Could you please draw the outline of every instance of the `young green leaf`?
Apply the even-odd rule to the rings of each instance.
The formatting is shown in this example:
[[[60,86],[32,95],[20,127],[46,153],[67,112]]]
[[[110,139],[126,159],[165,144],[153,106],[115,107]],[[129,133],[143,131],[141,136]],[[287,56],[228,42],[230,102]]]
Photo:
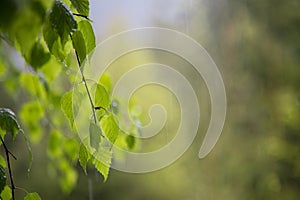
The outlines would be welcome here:
[[[59,162],[59,169],[61,173],[60,180],[60,184],[61,188],[65,194],[70,193],[75,186],[77,181],[78,175],[76,171],[69,162],[65,159],[61,159]]]
[[[78,23],[78,28],[82,33],[86,43],[86,48],[87,54],[91,53],[93,49],[94,49],[96,45],[96,41],[94,32],[92,26],[89,21],[85,20],[83,20]]]
[[[77,28],[77,23],[71,11],[62,1],[56,0],[55,1],[49,16],[52,27],[59,35],[62,41],[62,44],[65,44],[70,33],[75,31]]]
[[[95,84],[94,86],[93,84],[92,90],[94,93],[94,97],[95,107],[100,107],[105,109],[109,109],[108,108],[110,104],[110,98],[105,88],[100,84]]]
[[[90,123],[89,129],[90,139],[90,143],[91,147],[95,148],[96,151],[99,147],[101,139],[101,133],[102,135],[100,127],[98,127],[95,123],[91,122]]]
[[[61,101],[61,108],[66,116],[68,118],[71,125],[72,126],[73,126],[74,120],[72,105],[72,101],[73,91],[68,91],[70,92],[65,93],[62,98]]]
[[[79,145],[77,141],[75,139],[69,138],[65,140],[63,146],[66,153],[68,155],[71,160],[71,161],[75,162],[78,158]]]
[[[110,113],[106,115],[101,119],[100,124],[102,130],[104,134],[113,145],[118,136],[120,130],[118,125],[113,114],[111,113]]]
[[[6,176],[4,167],[1,165],[0,166],[0,193],[3,191],[6,184]]]
[[[95,166],[96,169],[102,174],[104,178],[104,182],[107,180],[111,163],[112,156],[112,152],[111,152],[110,148],[108,148],[100,147],[97,152],[96,151],[93,155],[93,158],[92,162]]]
[[[56,157],[56,158],[61,156],[62,155],[61,142],[62,134],[60,132],[56,131],[52,131],[49,136],[48,143],[48,152],[52,158]]]
[[[39,101],[31,101],[33,102],[29,102],[23,105],[20,112],[20,119],[21,119],[24,126],[28,128],[29,131],[28,131],[30,138],[32,142],[38,142],[41,138],[42,134],[42,130],[39,124],[39,122],[42,118],[44,115],[44,109],[40,103]]]
[[[1,192],[0,196],[2,200],[11,200],[12,196],[12,192],[9,186],[6,185],[4,188],[5,189]]]
[[[24,198],[24,200],[41,200],[40,196],[38,194],[34,192],[35,193],[28,193]]]
[[[86,174],[87,174],[86,170],[86,166],[88,162],[91,157],[90,153],[88,151],[83,143],[81,143],[79,149],[79,161],[81,166]]]
[[[89,0],[71,0],[71,2],[72,4],[79,13],[80,14],[84,15],[85,16],[89,16]]]
[[[31,73],[22,73],[20,77],[20,82],[22,86],[23,87],[31,94],[38,97],[42,98],[46,98],[47,95],[46,94],[45,86],[43,86],[42,82],[39,76]]]
[[[7,108],[0,108],[0,129],[1,129],[11,134],[12,134],[12,138],[14,139],[17,134],[21,128],[20,129],[20,125],[19,125],[14,112]]]
[[[84,59],[85,61],[86,55],[86,48],[85,41],[83,37],[83,33],[82,35],[81,31],[77,30],[77,31],[73,33],[72,38],[72,40],[73,46],[76,51],[80,61],[80,63],[83,63]]]
[[[110,93],[111,87],[111,78],[109,74],[105,73],[103,73],[100,78],[99,83],[104,86],[108,93],[109,91]]]

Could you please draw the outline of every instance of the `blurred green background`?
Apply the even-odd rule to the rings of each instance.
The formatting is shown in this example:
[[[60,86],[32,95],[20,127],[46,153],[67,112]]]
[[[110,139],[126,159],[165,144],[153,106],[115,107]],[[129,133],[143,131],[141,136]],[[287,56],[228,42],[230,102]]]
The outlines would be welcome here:
[[[205,159],[199,160],[197,156],[210,118],[209,100],[207,92],[201,77],[194,77],[190,66],[163,52],[151,52],[151,59],[181,68],[191,81],[198,86],[202,119],[198,134],[193,144],[181,158],[171,165],[161,170],[145,174],[127,174],[112,169],[106,184],[95,170],[90,169],[87,177],[78,165],[79,177],[75,188],[69,195],[63,194],[53,173],[51,161],[47,157],[47,140],[43,139],[39,144],[33,144],[32,149],[34,156],[33,167],[28,178],[27,173],[28,158],[24,152],[25,145],[22,138],[17,138],[16,145],[11,145],[12,150],[19,159],[12,164],[16,184],[30,190],[39,192],[43,199],[150,199],[160,200],[173,199],[281,199],[299,199],[300,195],[300,68],[300,2],[296,0],[281,1],[277,0],[219,0],[137,1],[108,1],[91,1],[91,15],[99,43],[112,34],[131,28],[147,26],[157,26],[170,28],[183,32],[198,41],[207,51],[216,63],[223,77],[227,95],[227,116],[223,132],[215,148]],[[18,100],[8,94],[3,84],[11,77],[1,77],[0,82],[0,107],[9,107],[17,111],[20,106]],[[131,60],[117,61],[134,65],[147,62],[147,58],[137,52]],[[14,60],[17,64],[23,61]]]

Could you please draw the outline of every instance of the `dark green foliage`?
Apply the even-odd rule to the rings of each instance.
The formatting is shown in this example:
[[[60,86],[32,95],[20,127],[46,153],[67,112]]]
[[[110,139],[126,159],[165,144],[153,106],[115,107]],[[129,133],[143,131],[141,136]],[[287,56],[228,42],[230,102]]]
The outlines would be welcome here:
[[[51,27],[57,32],[61,39],[63,45],[64,44],[65,44],[70,33],[76,31],[77,27],[77,23],[72,13],[68,7],[62,2],[58,0],[55,0],[54,4],[50,12],[49,19],[50,19]]]
[[[1,165],[0,166],[0,195],[3,190],[6,184],[6,176],[4,167]]]
[[[81,64],[82,64],[86,57],[87,52],[86,49],[85,41],[83,35],[81,31],[78,30],[73,33],[72,38],[73,46],[75,50],[77,53],[78,58]]]
[[[19,131],[20,129],[20,127],[16,118],[15,114],[10,109],[6,108],[0,108],[0,129],[13,135],[12,136],[14,139],[16,135]]]
[[[74,6],[79,13],[80,14],[84,15],[85,16],[89,16],[89,1],[87,0],[71,0],[72,5]]]
[[[42,44],[41,45],[40,41],[37,41],[34,45],[31,52],[30,63],[32,67],[36,70],[40,68],[46,63],[49,61],[50,57],[50,53],[46,51]]]
[[[127,135],[126,138],[126,142],[128,146],[129,149],[133,149],[135,145],[135,141],[136,143],[135,138],[135,137],[131,135]]]

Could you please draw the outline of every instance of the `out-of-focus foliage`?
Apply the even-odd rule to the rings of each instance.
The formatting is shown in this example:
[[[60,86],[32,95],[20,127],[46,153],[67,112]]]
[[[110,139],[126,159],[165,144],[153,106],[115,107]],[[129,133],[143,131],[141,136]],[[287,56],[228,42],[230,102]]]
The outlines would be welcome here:
[[[96,42],[93,28],[89,19],[89,0],[73,0],[59,1],[37,0],[15,1],[5,0],[1,4],[0,33],[1,37],[0,50],[0,64],[1,90],[6,91],[1,97],[12,98],[14,102],[18,102],[18,115],[25,133],[29,136],[29,141],[35,144],[46,143],[44,150],[50,159],[49,170],[65,194],[70,193],[77,184],[78,174],[76,167],[79,162],[87,174],[86,166],[92,166],[102,174],[105,182],[107,180],[113,154],[111,148],[106,148],[102,145],[110,142],[113,144],[118,137],[120,129],[111,109],[111,91],[107,90],[110,84],[109,75],[105,74],[105,82],[89,86],[84,77],[84,70],[81,65],[96,46]],[[71,86],[75,83],[76,77],[80,70],[83,82],[76,83],[78,85],[86,85],[80,94],[88,96],[90,91],[96,94],[90,100],[90,112],[94,113],[92,122],[90,124],[90,134],[84,140],[89,142],[81,141],[74,125],[78,103],[81,97],[74,95]],[[0,128],[6,132],[1,132],[1,137],[9,131],[14,139],[20,128],[15,114],[8,109],[0,109]],[[5,186],[5,176],[1,174],[1,190],[2,199],[10,199],[9,193]],[[23,198],[28,200],[41,198],[35,193],[29,193]],[[22,60],[22,64],[14,62],[15,59]]]
[[[240,1],[236,0],[214,1],[203,0],[181,1],[183,6],[173,23],[158,21],[158,25],[170,28],[178,28],[190,35],[206,48],[218,66],[224,79],[228,99],[227,118],[222,136],[211,154],[203,160],[197,160],[197,153],[205,132],[205,123],[200,123],[199,135],[190,150],[180,159],[171,166],[158,172],[139,175],[125,174],[113,171],[104,186],[98,175],[91,170],[90,163],[94,164],[106,180],[108,171],[107,165],[111,163],[111,153],[102,148],[96,151],[104,140],[97,138],[98,128],[107,127],[100,124],[90,129],[90,136],[100,142],[99,146],[87,139],[81,143],[77,142],[74,132],[70,93],[78,67],[73,48],[77,49],[81,61],[95,46],[95,38],[92,27],[92,23],[84,18],[72,15],[72,13],[88,15],[89,11],[87,1],[64,0],[64,4],[59,3],[57,13],[66,8],[70,10],[60,22],[69,24],[65,29],[53,30],[49,16],[53,1],[46,0],[40,1],[35,0],[17,1],[4,0],[0,8],[0,27],[1,31],[0,52],[0,70],[1,92],[0,101],[17,108],[17,116],[21,121],[22,126],[35,144],[32,148],[37,156],[33,167],[31,179],[27,179],[25,172],[18,168],[19,173],[15,176],[19,183],[26,184],[46,198],[59,199],[86,199],[92,196],[96,199],[247,199],[298,199],[300,195],[300,95],[299,91],[300,79],[300,27],[300,6],[297,0],[278,1],[264,0]],[[113,64],[118,67],[112,79],[120,77],[129,67],[144,64],[148,60],[136,52],[138,59],[130,59],[131,54],[119,59]],[[200,90],[204,90],[190,71],[191,66],[163,52],[158,52],[155,56],[171,65],[179,65]],[[109,139],[128,149],[135,149],[140,141],[133,139],[138,130],[134,130],[131,137],[120,132],[116,141],[113,133]],[[105,75],[98,82],[103,86],[108,96],[115,82]],[[112,113],[117,116],[122,115],[119,99],[110,99]],[[177,124],[176,115],[176,105],[173,101],[173,119],[170,126],[164,129],[164,133],[170,133]],[[20,52],[27,64],[20,64],[12,46]],[[145,105],[157,97],[166,97],[157,93],[142,100]],[[0,196],[11,196],[10,188],[6,186]],[[87,171],[88,176],[75,169],[79,164]],[[97,117],[101,117],[106,110],[96,110]],[[59,193],[59,186],[69,195],[65,197]],[[69,35],[76,32],[75,41],[71,41]],[[147,121],[146,113],[142,113],[142,122]],[[115,20],[108,21],[111,27],[116,25]],[[203,121],[207,122],[209,118],[201,113]],[[157,8],[162,19],[165,13]],[[165,137],[158,137],[157,146]],[[100,153],[105,156],[95,160]],[[110,113],[104,119],[114,116]],[[115,120],[108,121],[114,126]],[[139,114],[139,107],[134,111]],[[55,16],[52,20],[58,20]],[[99,101],[99,107],[103,101]],[[103,135],[110,131],[106,130]]]

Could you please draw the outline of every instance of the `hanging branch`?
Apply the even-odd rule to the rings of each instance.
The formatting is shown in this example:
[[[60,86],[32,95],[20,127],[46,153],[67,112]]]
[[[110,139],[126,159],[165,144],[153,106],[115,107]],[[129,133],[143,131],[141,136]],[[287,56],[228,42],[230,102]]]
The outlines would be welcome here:
[[[93,102],[91,96],[87,83],[85,77],[81,68],[81,64],[77,50],[75,49],[76,58],[77,60],[79,69],[81,74],[82,80],[85,86],[86,91],[88,95],[89,101],[92,109],[94,121],[96,125],[97,124],[97,120],[95,111],[95,107]],[[73,41],[72,35],[70,33],[71,40]]]
[[[0,136],[1,141],[5,150],[6,157],[9,173],[10,180],[11,184],[12,196],[12,200],[15,200],[15,196],[14,192],[16,188],[13,181],[12,171],[11,168],[9,156],[10,155],[16,160],[18,159],[13,155],[14,154],[10,152],[5,143],[2,137]]]
[[[88,16],[77,13],[73,13],[73,15],[81,17],[86,19],[92,22],[92,21]]]

